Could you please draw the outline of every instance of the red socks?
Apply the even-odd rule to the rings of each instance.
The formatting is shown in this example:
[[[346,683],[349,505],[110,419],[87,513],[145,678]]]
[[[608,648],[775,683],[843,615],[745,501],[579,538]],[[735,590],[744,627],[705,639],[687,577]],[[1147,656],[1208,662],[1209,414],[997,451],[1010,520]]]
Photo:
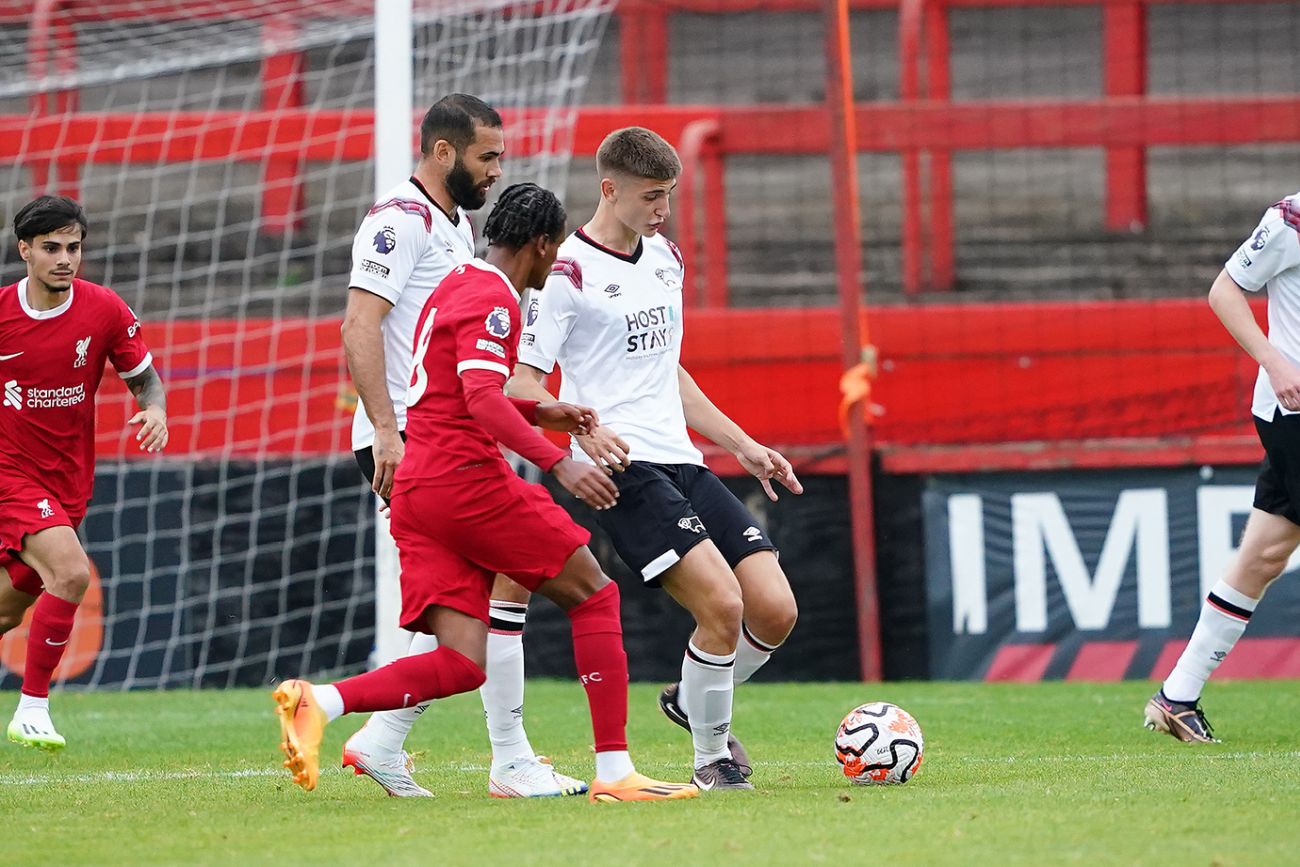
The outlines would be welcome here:
[[[345,713],[384,711],[410,707],[425,701],[449,696],[477,689],[486,679],[484,672],[464,655],[446,646],[441,646],[431,652],[401,658],[376,670],[341,681],[334,684],[343,700]]]
[[[620,612],[620,595],[616,584],[611,582],[567,613],[571,623],[575,662],[588,697],[596,752],[627,751],[626,727],[629,678],[626,653],[623,646]]]
[[[623,648],[619,589],[612,582],[568,612],[572,630],[575,661],[588,696],[596,751],[626,751],[628,680],[627,656]],[[479,688],[486,679],[484,672],[468,658],[449,647],[441,646],[432,652],[401,658],[381,668],[334,684],[342,698],[345,713],[368,712],[398,709]]]
[[[48,698],[50,684],[54,670],[63,656],[72,631],[78,604],[55,596],[48,592],[43,592],[35,603],[27,641],[27,650],[24,676],[21,689],[22,693],[35,698]]]

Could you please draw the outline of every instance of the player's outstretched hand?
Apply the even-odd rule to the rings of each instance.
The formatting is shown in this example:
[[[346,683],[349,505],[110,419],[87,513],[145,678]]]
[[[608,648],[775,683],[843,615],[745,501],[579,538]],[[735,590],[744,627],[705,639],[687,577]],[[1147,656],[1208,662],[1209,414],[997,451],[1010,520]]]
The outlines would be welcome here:
[[[375,465],[372,490],[385,500],[390,498],[396,469],[404,455],[405,445],[398,431],[376,431],[373,447],[373,453]]]
[[[590,465],[581,464],[566,456],[549,470],[566,490],[593,508],[600,510],[611,508],[616,504],[619,493],[617,488],[604,472]]]
[[[630,465],[630,445],[609,428],[597,425],[587,436],[578,436],[577,441],[582,450],[600,467],[608,474],[615,471],[622,472]]]
[[[797,478],[791,465],[780,453],[756,442],[751,441],[734,454],[737,459],[745,469],[759,480],[767,496],[774,502],[779,499],[769,480],[775,479],[796,495],[803,493],[803,487]]]
[[[598,418],[595,409],[563,402],[541,402],[537,405],[535,416],[538,426],[544,429],[580,435],[585,435],[598,425]]]
[[[162,451],[170,440],[165,411],[157,406],[152,406],[138,412],[128,421],[130,425],[141,425],[140,429],[136,434],[136,440],[140,443],[139,448],[150,453]]]

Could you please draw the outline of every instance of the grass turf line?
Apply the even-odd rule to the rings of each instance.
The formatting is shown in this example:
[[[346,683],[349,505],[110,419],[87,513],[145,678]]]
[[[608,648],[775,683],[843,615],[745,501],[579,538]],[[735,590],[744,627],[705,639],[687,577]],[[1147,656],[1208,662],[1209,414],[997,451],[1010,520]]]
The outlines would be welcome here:
[[[755,758],[757,792],[701,797],[697,802],[594,806],[581,799],[499,801],[486,796],[488,752],[477,695],[440,702],[418,724],[408,746],[417,754],[417,780],[437,794],[437,799],[389,800],[375,784],[336,767],[342,742],[363,720],[345,717],[327,730],[320,787],[310,795],[295,788],[281,768],[269,690],[55,694],[54,716],[70,747],[53,757],[5,743],[0,750],[0,863],[163,864],[307,863],[312,864],[627,864],[700,863],[791,864],[876,861],[898,864],[1295,864],[1300,845],[1299,690],[1295,682],[1217,683],[1208,690],[1208,714],[1225,744],[1194,748],[1140,729],[1142,705],[1155,686],[1139,683],[1094,685],[1058,683],[1023,685],[939,684],[749,684],[737,691],[735,729]],[[917,778],[903,787],[849,787],[833,759],[832,734],[844,712],[870,699],[893,701],[915,714],[926,736],[925,764]],[[536,681],[528,685],[526,718],[532,743],[574,777],[591,774],[590,731],[582,689],[575,683]],[[633,685],[630,736],[637,769],[664,780],[689,778],[689,737],[658,714],[653,685]],[[18,697],[0,693],[0,716],[7,717]]]

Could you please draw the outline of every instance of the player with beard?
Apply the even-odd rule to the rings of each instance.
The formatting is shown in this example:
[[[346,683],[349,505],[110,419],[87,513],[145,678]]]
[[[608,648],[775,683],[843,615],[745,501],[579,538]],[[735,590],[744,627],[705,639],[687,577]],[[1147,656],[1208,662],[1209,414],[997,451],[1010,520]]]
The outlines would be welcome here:
[[[660,782],[636,772],[627,747],[628,668],[622,641],[619,593],[586,546],[591,534],[579,527],[540,485],[525,483],[502,457],[500,443],[549,474],[568,491],[599,510],[613,506],[618,490],[597,468],[581,465],[530,427],[585,434],[598,420],[586,407],[508,399],[502,391],[519,348],[519,293],[542,286],[553,263],[565,228],[565,213],[555,195],[531,183],[505,189],[484,228],[489,244],[487,255],[455,268],[428,299],[417,324],[408,406],[410,448],[393,485],[393,529],[402,560],[402,625],[439,636],[441,646],[330,685],[287,679],[273,691],[281,724],[281,747],[294,782],[309,792],[319,783],[319,745],[328,722],[346,713],[384,710],[469,691],[483,684],[490,622],[489,597],[495,575],[506,574],[558,604],[570,622],[574,660],[589,701],[596,772],[589,800],[599,802],[691,799],[699,793],[695,785]],[[284,848],[302,848],[295,835]]]
[[[349,367],[359,398],[352,431],[353,448],[361,470],[378,496],[388,500],[396,470],[404,455],[405,395],[409,384],[416,319],[436,287],[453,269],[474,258],[474,235],[466,212],[483,208],[491,186],[502,176],[501,159],[505,149],[501,116],[482,100],[467,94],[450,94],[437,102],[427,111],[420,128],[421,156],[411,177],[380,197],[364,218],[354,240],[347,309],[342,332]],[[533,752],[522,723],[524,680],[522,637],[528,592],[499,576],[492,594],[486,682],[481,691],[493,753],[488,791],[502,798],[582,794],[587,784],[557,773]],[[403,747],[406,735],[427,704],[374,715],[344,746],[343,765],[374,779],[393,797],[430,796],[411,776],[411,762]],[[438,647],[434,635],[417,634],[408,654],[421,655]]]

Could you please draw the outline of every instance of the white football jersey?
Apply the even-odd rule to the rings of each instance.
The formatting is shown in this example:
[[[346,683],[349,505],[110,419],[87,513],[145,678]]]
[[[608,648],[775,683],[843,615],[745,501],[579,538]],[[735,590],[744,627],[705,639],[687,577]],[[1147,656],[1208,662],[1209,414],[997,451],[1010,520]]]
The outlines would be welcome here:
[[[545,288],[530,299],[519,347],[519,360],[550,374],[558,362],[563,377],[558,399],[595,408],[603,423],[629,443],[631,460],[668,464],[703,464],[702,455],[689,439],[680,394],[678,372],[683,331],[683,262],[677,247],[661,236],[640,239],[635,252],[627,256],[592,241],[580,229],[564,241]],[[573,459],[592,463],[575,443],[572,448]]]
[[[449,217],[429,195],[414,177],[391,189],[369,210],[354,238],[349,286],[372,292],[394,305],[382,322],[388,391],[395,410],[399,431],[405,428],[406,414],[405,395],[410,382],[415,324],[427,299],[445,276],[454,268],[474,258],[474,234],[467,215],[460,207]],[[355,451],[373,445],[374,429],[359,399],[352,426],[352,446]]]
[[[1229,276],[1245,290],[1255,292],[1268,287],[1268,340],[1289,360],[1300,368],[1300,192],[1268,209],[1252,234],[1225,263],[1224,267]],[[1252,414],[1270,422],[1280,407],[1266,372],[1261,367],[1258,373],[1252,403]],[[1283,408],[1283,414],[1296,414]]]

